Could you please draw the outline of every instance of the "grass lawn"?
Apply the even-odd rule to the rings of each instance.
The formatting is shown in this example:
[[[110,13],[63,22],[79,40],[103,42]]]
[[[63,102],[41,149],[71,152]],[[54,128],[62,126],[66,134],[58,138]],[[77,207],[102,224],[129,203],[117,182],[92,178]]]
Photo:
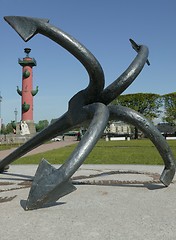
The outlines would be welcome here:
[[[163,164],[163,161],[159,154],[157,150],[151,141],[147,139],[143,140],[119,141],[110,141],[106,142],[105,140],[100,140],[89,155],[84,163],[87,164],[147,164],[156,165]],[[76,144],[58,149],[21,158],[14,162],[14,164],[38,164],[43,157],[52,164],[62,164],[68,157],[74,149]],[[168,142],[175,156],[176,156],[176,141],[174,140],[168,141]]]

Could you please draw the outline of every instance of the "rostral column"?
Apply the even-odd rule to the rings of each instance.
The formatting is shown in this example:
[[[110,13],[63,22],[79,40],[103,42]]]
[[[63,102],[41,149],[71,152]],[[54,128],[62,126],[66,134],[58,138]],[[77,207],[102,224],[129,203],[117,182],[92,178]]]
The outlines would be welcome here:
[[[34,91],[33,88],[33,70],[32,68],[37,65],[36,60],[33,58],[29,57],[29,54],[31,50],[30,48],[25,48],[24,51],[26,54],[26,58],[25,56],[22,60],[20,59],[19,58],[18,63],[23,67],[22,70],[22,89],[21,91],[17,85],[17,91],[18,93],[21,97],[21,123],[23,123],[25,122],[28,126],[30,134],[32,134],[36,133],[33,117],[33,98],[38,92],[38,85]]]

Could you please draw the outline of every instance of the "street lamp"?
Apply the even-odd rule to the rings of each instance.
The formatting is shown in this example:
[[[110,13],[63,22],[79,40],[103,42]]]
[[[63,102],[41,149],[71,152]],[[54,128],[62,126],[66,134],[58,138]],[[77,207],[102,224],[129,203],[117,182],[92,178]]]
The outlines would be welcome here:
[[[15,123],[17,123],[17,116],[18,112],[16,107],[14,112],[15,114]]]
[[[1,111],[1,106],[2,100],[1,91],[0,93],[0,133],[1,135],[2,124]]]
[[[1,91],[0,93],[0,120],[1,118],[1,106],[2,100]]]

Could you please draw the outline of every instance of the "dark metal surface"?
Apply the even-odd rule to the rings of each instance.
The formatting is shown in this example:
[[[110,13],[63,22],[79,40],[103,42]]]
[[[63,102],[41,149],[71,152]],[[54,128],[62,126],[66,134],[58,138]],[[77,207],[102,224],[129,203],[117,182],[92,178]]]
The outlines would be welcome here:
[[[169,185],[173,178],[175,173],[175,160],[170,148],[158,130],[145,118],[139,113],[127,108],[120,106],[114,107],[110,106],[106,106],[126,89],[135,79],[141,71],[145,64],[150,64],[148,60],[148,47],[136,44],[131,38],[130,40],[132,47],[136,50],[138,54],[128,68],[113,83],[103,90],[104,86],[104,76],[102,68],[97,60],[84,46],[71,36],[50,24],[48,20],[44,19],[11,16],[4,18],[17,32],[26,42],[36,34],[40,33],[51,39],[63,47],[78,59],[86,69],[89,75],[90,81],[88,87],[74,95],[69,102],[68,111],[55,122],[42,131],[1,161],[0,166],[1,171],[6,166],[29,151],[48,140],[73,128],[77,125],[85,121],[90,120],[91,122],[88,130],[74,151],[66,161],[59,169],[54,169],[45,159],[41,162],[38,168],[27,200],[26,209],[33,209],[41,207],[43,204],[58,200],[61,197],[75,190],[75,188],[70,182],[70,178],[83,162],[101,136],[107,124],[110,114],[110,119],[118,119],[132,124],[142,130],[150,139],[156,147],[164,161],[165,167],[160,179],[166,187]]]
[[[129,123],[135,126],[143,132],[153,143],[157,149],[161,156],[164,162],[165,166],[165,167],[161,175],[160,180],[165,186],[168,186],[171,182],[175,174],[175,162],[174,157],[170,148],[165,139],[161,134],[157,128],[147,119],[141,114],[131,109],[119,105],[117,106],[109,106],[110,115],[110,119],[118,119],[124,121],[124,120]]]

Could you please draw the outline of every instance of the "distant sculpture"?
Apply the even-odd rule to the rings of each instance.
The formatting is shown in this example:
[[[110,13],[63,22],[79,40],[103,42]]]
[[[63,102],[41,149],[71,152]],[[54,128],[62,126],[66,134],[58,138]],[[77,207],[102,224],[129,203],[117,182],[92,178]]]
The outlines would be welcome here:
[[[20,134],[22,135],[26,135],[30,134],[29,128],[26,122],[25,121],[21,121],[20,129],[21,127]]]
[[[110,85],[104,89],[104,73],[98,61],[84,46],[71,36],[59,29],[49,24],[49,20],[33,18],[12,16],[4,18],[18,33],[22,37],[24,41],[30,40],[35,34],[39,33],[48,37],[66,49],[80,61],[88,72],[90,80],[88,87],[74,95],[69,102],[68,111],[45,129],[16,150],[0,162],[1,171],[6,166],[29,151],[50,139],[72,129],[80,123],[90,120],[90,124],[88,129],[75,149],[69,157],[61,167],[57,169],[50,165],[46,160],[42,160],[37,169],[26,205],[26,210],[35,209],[43,206],[43,204],[56,201],[61,197],[77,189],[71,183],[70,178],[81,165],[101,136],[107,124],[109,119],[118,119],[134,125],[146,134],[149,139],[153,142],[160,154],[164,162],[165,166],[160,178],[161,182],[166,186],[170,185],[175,173],[175,160],[170,148],[161,134],[153,124],[142,115],[131,109],[121,106],[106,106],[118,96],[131,84],[141,71],[146,62],[149,66],[148,55],[148,47],[136,44],[131,38],[130,40],[132,47],[136,50],[138,54],[128,68]]]

